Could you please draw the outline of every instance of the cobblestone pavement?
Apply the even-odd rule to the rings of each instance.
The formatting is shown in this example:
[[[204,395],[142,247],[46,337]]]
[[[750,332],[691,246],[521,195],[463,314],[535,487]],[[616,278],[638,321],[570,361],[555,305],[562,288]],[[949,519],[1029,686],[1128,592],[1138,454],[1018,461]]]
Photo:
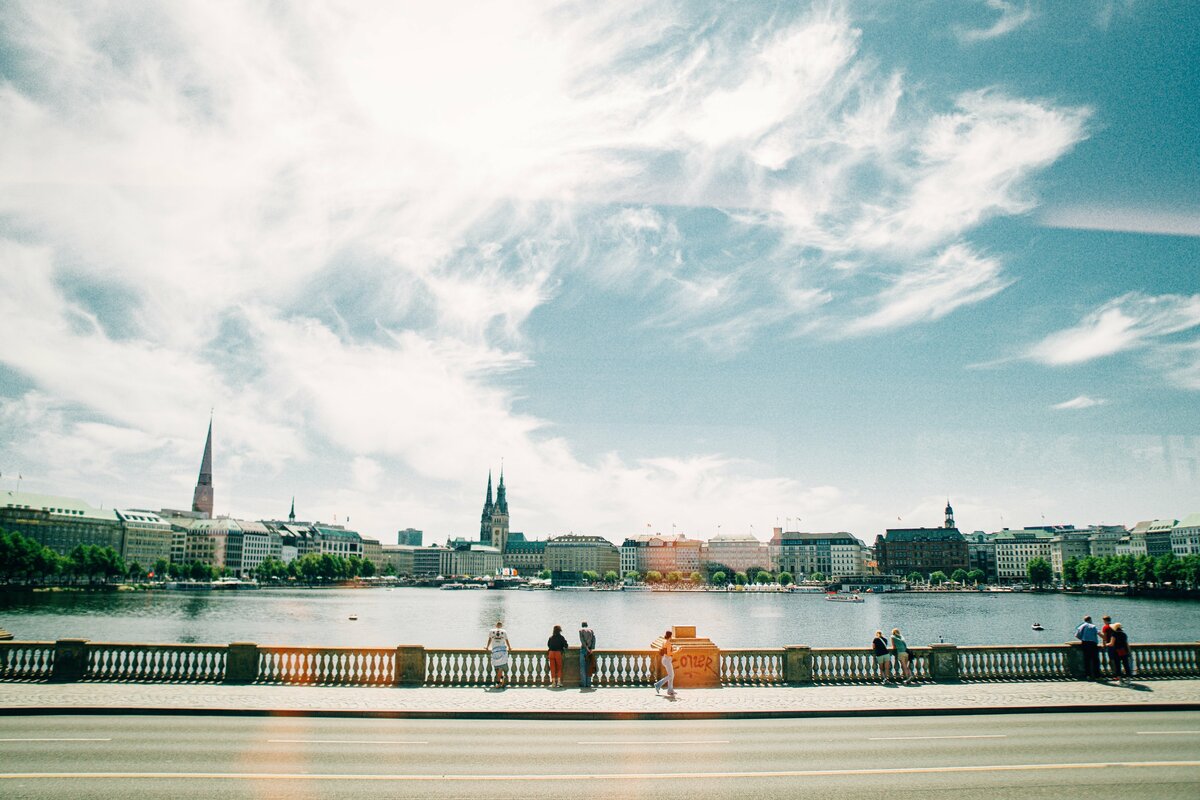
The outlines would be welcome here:
[[[236,686],[189,684],[79,683],[0,683],[0,708],[12,712],[21,709],[157,709],[209,711],[378,712],[412,712],[454,715],[517,714],[754,714],[823,712],[870,712],[919,711],[924,709],[1007,710],[1053,707],[1099,707],[1190,704],[1200,707],[1200,680],[1143,680],[1130,687],[1067,681],[888,686],[730,687],[715,689],[680,689],[675,700],[656,695],[651,688],[575,689],[516,688],[501,691],[479,688],[379,688],[288,686]]]

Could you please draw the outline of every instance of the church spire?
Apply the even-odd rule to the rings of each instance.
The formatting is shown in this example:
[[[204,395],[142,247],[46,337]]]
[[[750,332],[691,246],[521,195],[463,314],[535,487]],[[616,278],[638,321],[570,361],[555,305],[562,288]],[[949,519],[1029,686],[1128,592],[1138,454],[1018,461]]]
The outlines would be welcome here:
[[[497,490],[496,509],[501,513],[508,514],[508,509],[506,497],[506,491],[504,483],[503,466],[501,466],[499,481]]]
[[[288,517],[289,523],[295,523],[295,508],[294,495],[292,498],[290,511]]]
[[[948,499],[945,509],[945,520],[944,527],[947,529],[951,529],[956,527],[953,510]]]
[[[214,492],[212,482],[212,419],[211,415],[198,480],[194,492],[192,511],[204,513],[207,518],[212,518],[214,503]]]

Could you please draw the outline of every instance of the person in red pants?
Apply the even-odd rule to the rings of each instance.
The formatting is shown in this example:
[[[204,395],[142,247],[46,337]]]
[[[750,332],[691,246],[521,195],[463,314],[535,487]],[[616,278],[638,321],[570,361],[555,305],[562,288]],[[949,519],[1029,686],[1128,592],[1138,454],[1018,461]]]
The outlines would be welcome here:
[[[562,681],[564,652],[568,649],[568,642],[562,634],[562,626],[554,625],[552,634],[547,643],[551,688],[562,688]]]

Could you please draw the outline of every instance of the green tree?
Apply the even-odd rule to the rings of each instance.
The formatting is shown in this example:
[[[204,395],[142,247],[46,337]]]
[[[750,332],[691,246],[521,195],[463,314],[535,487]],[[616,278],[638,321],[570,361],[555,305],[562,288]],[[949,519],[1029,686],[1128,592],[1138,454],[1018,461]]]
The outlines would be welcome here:
[[[1027,563],[1027,575],[1031,583],[1036,587],[1042,587],[1052,582],[1053,578],[1053,570],[1052,566],[1045,558],[1039,557],[1031,558]]]
[[[976,567],[968,572],[968,580],[976,586],[983,581],[985,577],[985,573]]]
[[[1080,559],[1076,570],[1078,579],[1083,583],[1096,583],[1100,580],[1102,572],[1102,563],[1101,559],[1092,556],[1088,556]]]
[[[827,576],[823,572],[819,571],[815,571],[808,576],[810,580],[818,582],[824,582]]]
[[[736,585],[743,586],[749,584],[749,579],[746,572],[737,572],[734,577],[734,581]]]
[[[633,582],[637,582],[641,580],[641,575],[635,570],[630,570],[625,573],[625,580]]]
[[[620,578],[619,574],[616,571],[610,570],[605,572],[604,577],[604,581],[610,584],[614,584],[618,582]]]
[[[948,580],[948,576],[942,571],[938,570],[933,572],[930,576],[929,581],[932,585],[942,585]]]
[[[689,576],[689,581],[690,583],[698,585],[703,583],[703,576],[698,571],[693,571]]]
[[[955,569],[951,576],[951,580],[959,584],[965,585],[968,579],[968,571],[962,568]]]
[[[585,570],[582,574],[583,580],[588,583],[594,583],[598,580],[599,576],[597,572],[589,570]]]
[[[135,561],[128,564],[126,573],[129,579],[136,582],[142,580],[145,576],[146,572],[145,571],[138,562]]]
[[[666,582],[670,584],[675,584],[679,583],[682,579],[682,573],[677,571],[671,571],[666,576]]]
[[[1080,580],[1080,560],[1074,556],[1065,560],[1063,563],[1062,575],[1063,583],[1068,586],[1074,586],[1079,584]]]
[[[153,575],[156,579],[161,581],[169,576],[170,564],[166,559],[159,558],[161,559],[156,560],[152,569]]]
[[[728,577],[726,573],[722,571],[717,571],[712,573],[711,574],[709,580],[712,585],[722,586],[728,583]]]
[[[769,584],[774,583],[774,578],[771,573],[764,570],[759,570],[755,576],[755,583],[762,584]]]
[[[551,571],[548,569],[542,569],[538,574],[539,579],[548,580],[551,578]]]
[[[908,574],[906,578],[907,583],[912,584],[917,584],[921,583],[924,579],[923,575],[919,572],[913,571]]]
[[[1190,554],[1185,556],[1181,560],[1181,579],[1189,586],[1193,588],[1200,586],[1200,554]]]
[[[1154,560],[1154,573],[1156,581],[1160,585],[1169,583],[1175,585],[1179,583],[1183,574],[1183,565],[1181,560],[1172,553],[1166,553]]]
[[[1135,557],[1133,566],[1134,572],[1134,579],[1140,585],[1144,586],[1153,582],[1155,578],[1154,560],[1147,555],[1143,554]]]
[[[645,582],[649,584],[659,584],[663,579],[662,575],[659,571],[651,570],[645,574]]]
[[[188,565],[187,570],[188,577],[196,581],[209,581],[213,580],[213,569],[211,566],[199,561],[193,561]]]
[[[794,579],[792,574],[786,570],[779,573],[778,580],[780,585],[785,586],[792,584]]]

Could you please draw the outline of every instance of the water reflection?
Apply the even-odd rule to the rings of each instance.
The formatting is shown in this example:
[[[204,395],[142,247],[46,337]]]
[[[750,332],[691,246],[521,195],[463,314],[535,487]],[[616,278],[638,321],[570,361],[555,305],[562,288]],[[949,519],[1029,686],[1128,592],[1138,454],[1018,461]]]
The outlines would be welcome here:
[[[241,641],[288,645],[391,647],[401,643],[441,647],[481,648],[487,630],[502,619],[515,647],[540,647],[556,623],[571,635],[585,618],[597,632],[600,648],[643,648],[668,626],[696,625],[700,634],[725,647],[777,647],[787,644],[866,647],[875,631],[900,627],[914,646],[945,640],[962,644],[1065,643],[1084,614],[1098,618],[1106,612],[1123,623],[1135,642],[1200,640],[1200,602],[1023,594],[1003,595],[906,594],[871,596],[862,604],[826,603],[821,596],[664,593],[393,590],[317,590],[287,589],[203,594],[167,592],[0,594],[0,625],[22,639],[86,638],[98,641],[227,643]],[[1031,631],[1032,621],[1042,622],[1046,631]]]

